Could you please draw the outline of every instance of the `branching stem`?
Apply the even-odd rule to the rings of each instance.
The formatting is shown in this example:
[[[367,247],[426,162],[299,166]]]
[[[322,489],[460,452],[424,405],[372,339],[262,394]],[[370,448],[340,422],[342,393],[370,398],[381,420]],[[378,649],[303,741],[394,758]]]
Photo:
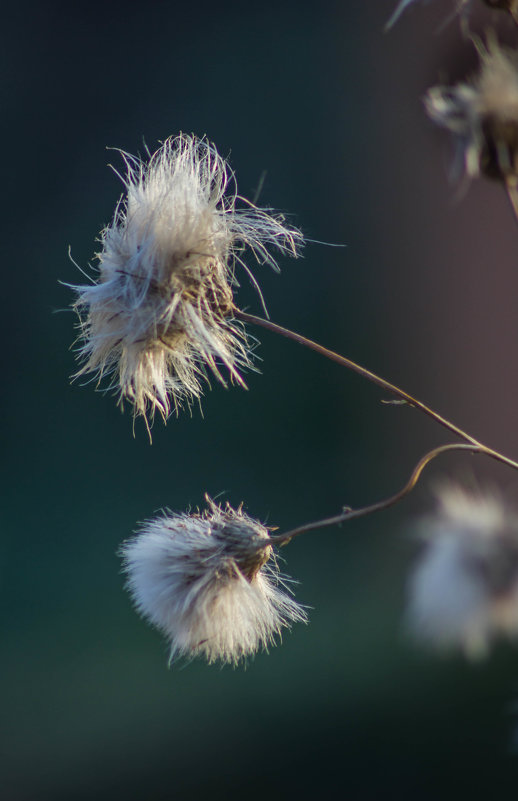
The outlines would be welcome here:
[[[452,451],[467,451],[473,453],[486,453],[486,449],[482,446],[454,443],[440,446],[426,453],[419,461],[412,472],[411,476],[402,489],[390,497],[371,505],[357,509],[345,509],[341,514],[303,525],[282,534],[273,536],[268,540],[267,545],[287,545],[295,536],[317,529],[338,524],[389,508],[399,502],[414,489],[426,465],[441,454]]]
[[[518,462],[485,445],[429,407],[400,388],[344,356],[336,353],[301,335],[283,327],[269,320],[246,313],[238,309],[234,310],[236,318],[248,323],[259,326],[299,343],[351,370],[396,396],[411,406],[420,410],[425,414],[466,442],[474,446],[474,451],[483,453],[487,456],[518,470]]]

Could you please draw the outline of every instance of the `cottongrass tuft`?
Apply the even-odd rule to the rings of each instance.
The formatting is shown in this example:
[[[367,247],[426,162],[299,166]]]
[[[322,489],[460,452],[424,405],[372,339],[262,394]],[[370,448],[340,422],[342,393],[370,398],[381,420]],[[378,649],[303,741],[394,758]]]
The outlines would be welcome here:
[[[471,658],[485,655],[492,640],[501,635],[517,637],[518,633],[518,514],[504,505],[495,494],[470,493],[456,486],[444,486],[439,494],[439,508],[436,514],[421,523],[421,533],[427,544],[410,582],[410,603],[408,613],[410,628],[417,638],[438,647],[459,647]]]
[[[516,214],[518,215],[517,186],[518,176],[518,52],[502,47],[494,40],[488,42],[487,48],[479,47],[480,70],[470,81],[451,86],[437,86],[430,89],[425,98],[426,110],[433,121],[453,134],[457,150],[457,163],[462,163],[468,178],[477,177],[480,173],[505,183]]]
[[[208,508],[199,514],[169,513],[144,524],[136,536],[122,544],[121,551],[128,587],[138,612],[167,636],[171,644],[170,658],[203,656],[210,662],[234,663],[273,643],[276,634],[293,622],[307,622],[307,616],[303,608],[278,586],[283,584],[271,546],[264,546],[269,537],[267,528],[243,512],[242,507],[235,510],[227,504],[223,509],[206,496]]]
[[[78,297],[74,305],[80,317],[82,345],[79,356],[83,363],[78,375],[93,373],[99,380],[108,375],[121,400],[128,399],[134,406],[135,414],[152,417],[157,410],[166,420],[171,410],[200,397],[207,367],[224,384],[221,365],[227,368],[233,380],[244,386],[239,370],[250,365],[248,341],[242,324],[234,319],[235,262],[240,262],[251,275],[243,260],[243,248],[248,247],[258,261],[277,268],[269,247],[296,256],[303,239],[299,231],[286,226],[281,216],[275,216],[238,196],[229,166],[209,141],[186,135],[168,139],[147,163],[123,153],[127,169],[125,179],[126,195],[117,207],[113,221],[101,234],[97,281],[74,287]]]

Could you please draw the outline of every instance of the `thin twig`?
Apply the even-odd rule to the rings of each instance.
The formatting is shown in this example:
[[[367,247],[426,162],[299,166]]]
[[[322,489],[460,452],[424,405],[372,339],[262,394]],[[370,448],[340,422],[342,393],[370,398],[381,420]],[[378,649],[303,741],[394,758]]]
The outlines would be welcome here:
[[[350,509],[338,515],[302,525],[282,534],[271,537],[263,547],[271,545],[286,545],[295,537],[303,533],[333,525],[335,525],[389,508],[399,502],[414,489],[426,465],[441,454],[452,451],[468,451],[472,453],[486,453],[486,449],[482,447],[457,443],[440,446],[426,453],[419,461],[412,472],[411,476],[402,489],[390,497],[371,505],[357,509]]]
[[[413,407],[418,409],[444,427],[491,458],[518,470],[518,462],[485,445],[429,407],[400,388],[351,360],[324,347],[300,334],[296,333],[273,322],[244,312],[238,309],[234,309],[235,316],[244,322],[259,326],[276,333],[280,334],[309,348],[366,378],[373,383],[392,393]]]

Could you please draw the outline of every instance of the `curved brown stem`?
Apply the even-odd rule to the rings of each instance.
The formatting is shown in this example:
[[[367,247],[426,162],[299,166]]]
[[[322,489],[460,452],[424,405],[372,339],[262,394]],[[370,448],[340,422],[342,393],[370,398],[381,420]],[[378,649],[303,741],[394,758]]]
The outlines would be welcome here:
[[[488,447],[423,403],[395,385],[344,356],[336,353],[301,335],[268,320],[244,312],[236,308],[234,311],[236,318],[248,323],[259,326],[297,342],[351,370],[396,396],[411,406],[418,409],[444,427],[491,458],[518,470],[518,463],[497,451]]]
[[[337,524],[368,515],[372,513],[386,509],[394,505],[400,501],[414,489],[426,465],[441,454],[451,451],[468,451],[474,453],[486,453],[486,449],[482,447],[457,443],[453,443],[438,447],[428,452],[420,459],[403,488],[393,495],[383,500],[365,507],[347,510],[338,515],[302,525],[282,534],[271,537],[263,547],[274,545],[286,545],[296,536],[313,530]]]

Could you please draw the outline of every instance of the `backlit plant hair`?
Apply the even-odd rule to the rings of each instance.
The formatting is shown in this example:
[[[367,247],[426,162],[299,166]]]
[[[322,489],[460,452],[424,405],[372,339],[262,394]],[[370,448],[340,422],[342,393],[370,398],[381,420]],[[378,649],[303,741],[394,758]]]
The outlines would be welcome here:
[[[241,505],[236,511],[228,503],[223,509],[206,496],[207,508],[202,512],[186,514],[168,512],[144,524],[135,537],[124,543],[121,549],[129,589],[137,609],[147,620],[165,634],[170,644],[170,658],[204,656],[210,663],[216,661],[236,663],[273,643],[282,628],[307,619],[304,609],[279,587],[286,586],[281,576],[269,540],[269,530],[244,512]]]
[[[270,249],[296,256],[303,241],[299,231],[286,225],[282,217],[254,205],[238,196],[231,171],[212,143],[194,136],[181,135],[167,140],[147,163],[123,153],[128,173],[123,180],[127,193],[117,207],[112,223],[101,232],[98,277],[90,284],[77,286],[75,307],[79,315],[82,345],[79,354],[83,363],[78,375],[93,373],[99,380],[108,375],[121,400],[130,400],[136,414],[153,417],[157,410],[165,420],[172,409],[201,396],[206,367],[224,384],[222,366],[227,369],[232,380],[244,386],[240,371],[250,365],[250,350],[243,324],[235,318],[234,296],[236,262],[246,267],[244,249],[248,249],[257,261],[278,269]]]

